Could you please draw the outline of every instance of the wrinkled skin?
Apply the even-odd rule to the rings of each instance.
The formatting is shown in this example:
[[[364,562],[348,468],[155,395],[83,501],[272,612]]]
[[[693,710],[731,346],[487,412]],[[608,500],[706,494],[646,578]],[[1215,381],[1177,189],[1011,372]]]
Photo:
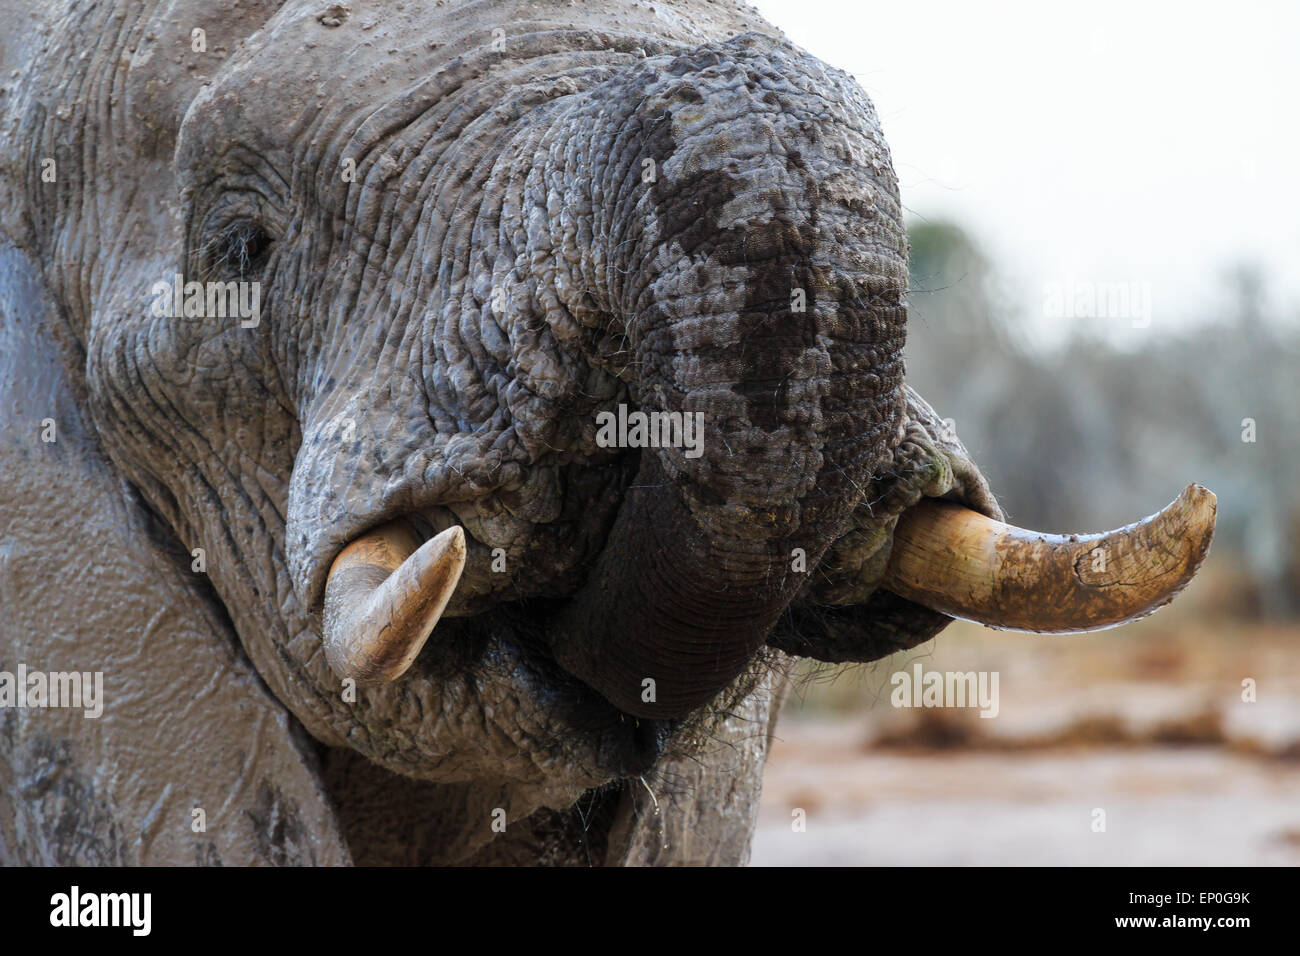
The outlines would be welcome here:
[[[879,588],[896,516],[923,496],[949,497],[996,517],[999,509],[963,448],[903,379],[907,258],[896,179],[872,104],[852,79],[808,56],[746,10],[723,3],[448,3],[338,12],[330,3],[173,3],[66,4],[4,40],[4,176],[21,184],[3,207],[5,353],[3,467],[19,476],[0,502],[3,665],[105,670],[109,696],[100,724],[50,711],[0,713],[0,858],[38,862],[361,862],[734,863],[746,860],[767,744],[792,656],[869,662],[932,637],[949,620]],[[462,524],[470,551],[460,588],[414,668],[397,682],[345,691],[321,653],[321,603],[329,563],[352,538],[397,517],[428,534]],[[151,286],[176,274],[261,282],[261,322],[153,317]],[[599,448],[595,415],[618,406],[704,413],[705,453]],[[60,420],[62,445],[38,441],[43,418]],[[58,159],[58,182],[41,181],[41,157]],[[659,701],[640,706],[643,678],[655,679]],[[208,806],[208,832],[191,828],[192,807]],[[206,29],[207,52],[191,51],[192,28]]]

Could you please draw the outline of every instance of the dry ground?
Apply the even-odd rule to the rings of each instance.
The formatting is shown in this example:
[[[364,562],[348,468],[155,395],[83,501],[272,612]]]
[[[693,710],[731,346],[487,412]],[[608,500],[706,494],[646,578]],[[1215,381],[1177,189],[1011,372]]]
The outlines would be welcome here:
[[[784,711],[765,778],[763,803],[751,861],[756,865],[855,864],[1034,864],[1297,865],[1300,856],[1300,623],[1252,623],[1216,614],[1223,575],[1213,575],[1178,604],[1147,620],[1094,636],[1046,637],[1000,633],[958,621],[932,643],[871,666],[820,672],[809,669]],[[974,710],[895,709],[890,703],[890,674],[919,662],[926,671],[999,671],[1000,713],[982,720]],[[1242,701],[1242,680],[1256,681],[1256,702]],[[791,828],[796,808],[806,812],[806,831]],[[1092,829],[1096,809],[1105,810],[1105,832]]]

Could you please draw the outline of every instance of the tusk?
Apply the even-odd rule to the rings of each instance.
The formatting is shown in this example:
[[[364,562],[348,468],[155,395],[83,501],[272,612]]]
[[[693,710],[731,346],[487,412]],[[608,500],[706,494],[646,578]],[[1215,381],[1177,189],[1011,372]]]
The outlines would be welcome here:
[[[422,544],[406,523],[396,520],[353,540],[333,561],[325,588],[323,642],[328,664],[338,677],[381,684],[396,680],[408,669],[438,622],[461,577],[466,559],[465,534],[459,525],[448,529]]]
[[[1088,535],[1054,535],[1019,529],[950,502],[927,499],[900,516],[883,586],[907,599],[953,617],[970,620],[993,628],[1044,633],[1070,633],[1103,629],[1141,618],[1170,602],[1193,577],[1209,549],[1215,525],[1216,497],[1204,487],[1193,483],[1161,511],[1138,522],[1110,532]]]

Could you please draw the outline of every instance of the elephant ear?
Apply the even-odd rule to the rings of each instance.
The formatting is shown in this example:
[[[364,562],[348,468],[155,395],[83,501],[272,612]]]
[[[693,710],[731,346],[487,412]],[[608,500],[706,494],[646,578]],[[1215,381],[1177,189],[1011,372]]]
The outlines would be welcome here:
[[[102,673],[102,695],[79,708],[6,706],[0,709],[0,864],[345,864],[350,857],[320,780],[314,745],[259,680],[204,579],[107,463],[79,408],[49,323],[50,301],[30,257],[0,239],[0,403],[6,424],[0,438],[0,671]]]

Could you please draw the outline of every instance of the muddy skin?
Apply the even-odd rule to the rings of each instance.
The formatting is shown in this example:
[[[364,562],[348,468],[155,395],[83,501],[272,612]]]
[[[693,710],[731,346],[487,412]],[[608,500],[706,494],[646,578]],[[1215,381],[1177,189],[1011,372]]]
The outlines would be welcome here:
[[[253,2],[215,19],[208,2],[177,0],[8,10],[1,57],[0,164],[13,189],[0,209],[0,405],[23,426],[0,435],[0,467],[17,477],[0,494],[4,658],[106,672],[106,715],[94,727],[61,713],[26,714],[0,727],[0,856],[5,862],[262,863],[744,863],[757,809],[762,767],[792,656],[867,661],[932,638],[949,620],[878,588],[897,515],[924,496],[952,498],[996,518],[1001,513],[967,453],[904,379],[907,248],[895,175],[873,106],[852,78],[811,58],[742,6],[692,0],[665,4],[464,2],[394,6]],[[321,653],[321,604],[330,563],[353,538],[397,518],[426,538],[457,523],[465,528],[469,561],[446,615],[409,672],[392,684],[343,687]],[[260,320],[156,317],[150,289],[179,272],[189,279],[260,282]],[[619,408],[704,414],[704,450],[600,448],[595,416]],[[61,753],[64,784],[18,797],[50,753]],[[93,834],[67,835],[67,802],[84,802]],[[61,445],[40,443],[37,422],[58,419]],[[196,804],[208,809],[206,832],[191,829]],[[57,159],[57,181],[41,181],[44,157]]]

